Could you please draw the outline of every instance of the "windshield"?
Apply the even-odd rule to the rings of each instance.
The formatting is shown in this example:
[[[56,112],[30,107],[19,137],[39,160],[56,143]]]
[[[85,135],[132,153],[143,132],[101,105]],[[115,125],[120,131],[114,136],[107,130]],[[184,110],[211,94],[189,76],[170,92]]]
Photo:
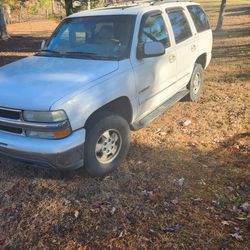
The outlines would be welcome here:
[[[73,18],[69,18],[63,21],[55,31],[39,55],[78,57],[92,59],[109,59],[118,60],[130,57],[129,56],[135,20],[135,15],[112,15],[110,16],[94,16]]]

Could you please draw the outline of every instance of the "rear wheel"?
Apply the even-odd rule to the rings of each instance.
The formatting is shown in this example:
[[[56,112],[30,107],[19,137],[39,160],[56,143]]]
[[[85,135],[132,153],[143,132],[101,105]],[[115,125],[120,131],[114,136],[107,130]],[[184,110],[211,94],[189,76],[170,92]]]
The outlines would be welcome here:
[[[88,123],[87,128],[87,133],[85,145],[85,167],[88,173],[92,176],[103,176],[109,173],[117,168],[121,163],[124,159],[127,154],[129,148],[130,138],[130,131],[129,126],[126,120],[120,116],[110,112],[100,112]]]
[[[186,101],[194,101],[192,102],[199,101],[197,100],[201,97],[204,84],[204,71],[202,65],[196,63],[192,74],[191,79],[188,85],[189,93],[184,99]]]

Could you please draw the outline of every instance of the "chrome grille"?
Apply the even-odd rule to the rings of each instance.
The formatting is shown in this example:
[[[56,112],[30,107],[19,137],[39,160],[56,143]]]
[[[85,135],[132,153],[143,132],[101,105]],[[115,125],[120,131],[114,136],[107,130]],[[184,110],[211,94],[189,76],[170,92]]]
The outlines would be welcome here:
[[[22,111],[18,110],[3,108],[0,107],[0,131],[2,131],[16,134],[25,136],[27,130],[45,132],[53,132],[57,131],[64,130],[67,128],[71,129],[69,121],[67,120],[62,121],[58,122],[31,122],[23,120]]]
[[[19,111],[7,109],[0,108],[0,117],[12,119],[18,120],[22,117],[19,116],[21,116],[21,112]]]
[[[19,110],[9,109],[0,107],[0,121],[2,117],[4,119],[9,119],[11,121],[19,121],[21,120],[21,116],[22,112]],[[0,131],[4,131],[6,132],[18,134],[22,134],[23,132],[22,128],[17,128],[12,126],[4,125],[6,124],[1,124],[1,121],[0,123]]]

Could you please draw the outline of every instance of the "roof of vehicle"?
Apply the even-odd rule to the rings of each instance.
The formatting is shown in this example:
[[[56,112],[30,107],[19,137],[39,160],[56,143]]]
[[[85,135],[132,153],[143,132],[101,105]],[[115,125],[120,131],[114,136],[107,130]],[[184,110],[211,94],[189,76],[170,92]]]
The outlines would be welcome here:
[[[183,0],[164,0],[146,1],[142,0],[140,1],[131,3],[127,2],[119,4],[107,6],[107,7],[100,8],[89,10],[78,12],[68,17],[71,18],[78,17],[91,16],[112,15],[137,15],[142,12],[146,12],[151,10],[155,10],[163,8],[180,7],[181,7],[192,4],[198,4],[188,0],[187,1]]]

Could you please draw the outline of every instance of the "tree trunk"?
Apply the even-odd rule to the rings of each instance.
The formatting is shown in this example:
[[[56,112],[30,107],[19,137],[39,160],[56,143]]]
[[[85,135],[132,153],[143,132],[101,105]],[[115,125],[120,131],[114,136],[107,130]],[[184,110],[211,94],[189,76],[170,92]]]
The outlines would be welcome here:
[[[72,14],[73,14],[73,0],[65,0],[65,5],[66,15],[68,16]]]
[[[58,6],[60,18],[62,21],[63,17],[62,9],[63,7],[61,1],[59,1],[58,4]]]
[[[22,22],[22,17],[23,15],[22,14],[23,8],[21,4],[19,12],[19,22]]]
[[[7,31],[7,27],[5,18],[4,14],[4,10],[3,7],[0,7],[0,39],[7,40],[9,37],[9,35]]]
[[[55,15],[55,1],[53,0],[51,0],[52,14],[53,15]]]
[[[221,31],[222,29],[224,16],[226,5],[226,0],[222,0],[221,2],[220,11],[217,24],[216,29],[216,31]]]

